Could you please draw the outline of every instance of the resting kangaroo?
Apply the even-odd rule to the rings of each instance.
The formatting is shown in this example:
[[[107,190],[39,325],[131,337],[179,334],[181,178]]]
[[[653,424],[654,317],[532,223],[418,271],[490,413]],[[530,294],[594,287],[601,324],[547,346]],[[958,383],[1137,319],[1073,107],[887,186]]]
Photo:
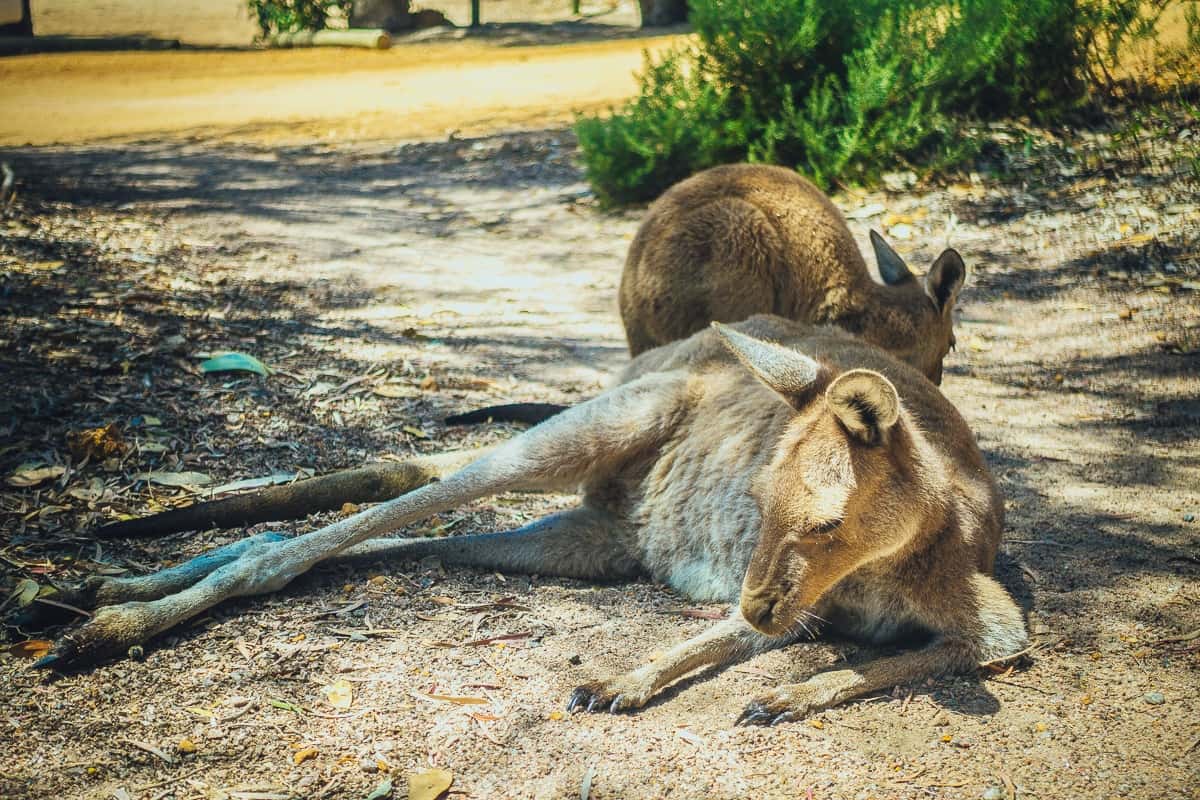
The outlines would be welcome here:
[[[687,337],[714,321],[735,322],[763,312],[799,321],[834,324],[878,345],[940,384],[943,358],[953,346],[952,309],[965,277],[965,264],[952,248],[939,255],[921,284],[898,254],[873,230],[871,240],[884,286],[874,282],[841,213],[819,189],[794,171],[776,166],[739,164],[711,168],[673,186],[652,204],[628,252],[619,292],[620,309],[631,355]]]
[[[569,709],[616,711],[639,708],[668,684],[702,667],[730,664],[826,628],[873,643],[922,639],[920,648],[776,688],[750,701],[740,719],[750,724],[786,721],[857,696],[1011,654],[1024,646],[1025,631],[1020,611],[991,573],[1001,533],[1002,503],[967,425],[934,385],[908,366],[845,333],[764,315],[728,327],[720,325],[632,360],[620,385],[492,448],[456,472],[463,453],[415,460],[408,468],[415,482],[445,477],[350,517],[294,539],[263,533],[151,576],[95,579],[70,601],[102,606],[79,630],[63,639],[43,664],[80,662],[113,655],[228,598],[275,591],[322,560],[338,555],[441,559],[443,563],[588,579],[619,579],[644,572],[693,600],[736,603],[732,616],[641,668],[579,687],[569,698]],[[581,505],[508,532],[433,538],[368,540],[484,495],[519,490],[580,490]]]

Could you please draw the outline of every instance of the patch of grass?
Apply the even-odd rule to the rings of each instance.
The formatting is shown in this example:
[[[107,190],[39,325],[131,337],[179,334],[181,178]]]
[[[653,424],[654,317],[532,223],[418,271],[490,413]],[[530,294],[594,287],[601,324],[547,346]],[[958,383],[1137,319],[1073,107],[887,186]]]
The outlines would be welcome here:
[[[977,138],[964,133],[967,121],[1021,115],[1045,124],[1063,120],[1083,106],[1102,85],[1114,86],[1111,74],[1127,41],[1153,36],[1158,20],[1167,9],[1185,8],[1190,45],[1200,52],[1195,0],[759,0],[693,0],[691,17],[699,42],[646,61],[636,98],[607,116],[582,116],[575,125],[589,178],[601,201],[610,205],[649,200],[675,182],[703,168],[734,160],[791,165],[821,185],[872,183],[882,172],[898,168],[936,170],[961,162],[977,152]]]

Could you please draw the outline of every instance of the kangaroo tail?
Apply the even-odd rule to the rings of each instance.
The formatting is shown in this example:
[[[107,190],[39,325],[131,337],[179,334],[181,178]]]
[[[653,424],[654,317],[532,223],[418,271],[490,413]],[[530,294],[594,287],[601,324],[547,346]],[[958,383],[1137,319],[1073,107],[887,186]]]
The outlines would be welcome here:
[[[490,421],[499,422],[519,422],[533,425],[544,421],[568,408],[566,405],[546,403],[515,403],[487,407],[459,414],[448,416],[445,420],[446,425],[473,425]]]
[[[385,501],[444,477],[481,456],[488,448],[414,457],[404,462],[385,462],[314,477],[285,485],[273,486],[225,498],[202,502],[144,517],[104,525],[93,531],[96,538],[155,537],[183,531],[239,527],[270,521],[297,519],[313,513],[340,509],[346,503],[361,503]]]

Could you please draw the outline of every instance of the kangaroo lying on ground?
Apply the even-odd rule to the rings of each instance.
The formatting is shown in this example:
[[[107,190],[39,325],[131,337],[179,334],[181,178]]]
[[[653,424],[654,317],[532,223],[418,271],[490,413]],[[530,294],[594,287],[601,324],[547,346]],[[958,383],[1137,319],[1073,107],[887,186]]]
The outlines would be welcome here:
[[[711,168],[673,186],[652,204],[630,247],[619,291],[620,310],[632,356],[682,338],[706,327],[711,321],[734,322],[765,312],[804,322],[834,324],[881,347],[940,383],[943,359],[954,344],[952,309],[965,277],[965,265],[957,252],[948,248],[936,260],[921,284],[896,252],[873,230],[870,237],[884,285],[875,283],[840,212],[822,192],[793,170],[767,165],[738,164]]]
[[[734,663],[826,628],[873,643],[927,637],[923,648],[773,689],[747,704],[741,722],[772,723],[793,719],[853,697],[1011,654],[1026,641],[1022,615],[991,574],[1001,532],[1002,502],[969,430],[953,407],[925,377],[876,348],[835,330],[760,315],[731,327],[720,326],[638,357],[626,368],[621,384],[485,452],[459,471],[449,471],[469,457],[459,454],[414,460],[413,480],[445,477],[316,531],[289,539],[273,533],[252,537],[145,578],[95,578],[71,602],[103,607],[40,664],[81,662],[116,654],[228,598],[275,591],[319,562],[336,555],[441,559],[444,563],[584,579],[618,579],[646,573],[694,601],[736,603],[732,617],[632,672],[581,686],[570,696],[569,709],[614,711],[638,708],[674,680],[703,667]],[[422,539],[371,539],[473,499],[506,490],[580,490],[582,504],[510,532]]]

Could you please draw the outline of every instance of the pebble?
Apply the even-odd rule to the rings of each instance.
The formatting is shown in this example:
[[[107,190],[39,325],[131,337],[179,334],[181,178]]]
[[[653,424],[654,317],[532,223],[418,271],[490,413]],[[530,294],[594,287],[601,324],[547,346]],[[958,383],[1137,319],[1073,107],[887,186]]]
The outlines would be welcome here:
[[[1161,705],[1165,703],[1165,696],[1160,692],[1155,691],[1146,693],[1143,698],[1146,703],[1152,705]]]
[[[1195,519],[1195,515],[1191,513],[1187,513],[1183,515],[1183,520],[1186,522],[1193,522]]]
[[[368,758],[362,758],[360,761],[360,768],[365,773],[373,773],[377,771],[378,765],[374,759]]]
[[[1003,788],[998,786],[992,785],[983,790],[980,796],[982,800],[1001,800],[1006,796]]]

